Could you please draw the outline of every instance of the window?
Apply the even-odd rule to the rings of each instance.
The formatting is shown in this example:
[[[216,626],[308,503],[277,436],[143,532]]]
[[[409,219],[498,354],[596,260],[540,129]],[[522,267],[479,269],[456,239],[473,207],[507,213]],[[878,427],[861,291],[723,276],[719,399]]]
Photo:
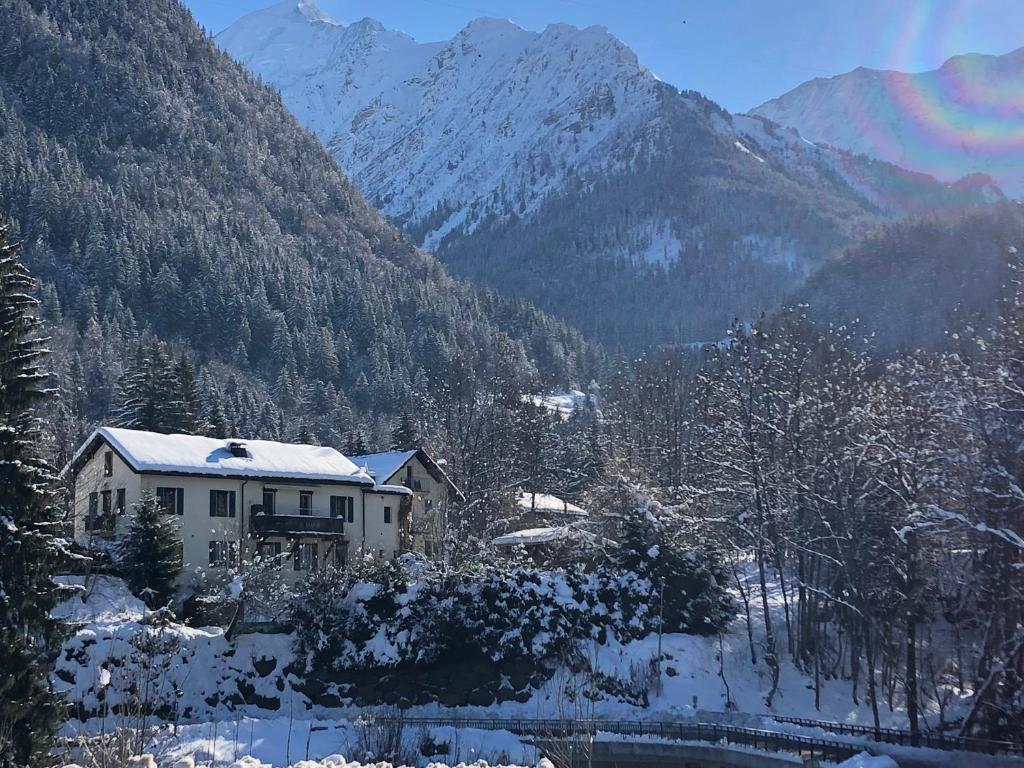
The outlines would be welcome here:
[[[226,567],[235,565],[237,552],[237,543],[229,541],[209,541],[209,563],[210,567]]]
[[[299,515],[311,515],[313,506],[313,493],[310,491],[299,491]]]
[[[342,496],[330,496],[330,513],[332,518],[339,518],[344,522],[354,522],[354,513],[353,515],[354,500],[352,497]]]
[[[116,489],[115,509],[119,515],[124,515],[126,508],[126,489],[122,488]]]
[[[392,508],[389,506],[384,506],[384,524],[391,524],[392,520]]]
[[[105,490],[101,492],[102,506],[102,512],[103,516],[109,516],[112,511],[112,494],[110,490]]]
[[[103,474],[106,478],[112,476],[113,472],[113,455],[112,451],[106,451],[104,455]]]
[[[278,558],[281,554],[282,550],[282,546],[280,542],[261,542],[258,547],[258,553],[261,559],[265,561]]]
[[[274,515],[276,510],[276,489],[264,488],[262,498],[263,513],[267,515]]]
[[[316,543],[300,543],[296,545],[294,557],[294,571],[317,571],[318,547]]]
[[[89,494],[88,508],[88,512],[85,523],[86,530],[90,531],[98,529],[99,496],[97,492],[93,492]]]
[[[215,490],[210,490],[210,517],[235,517],[236,513],[235,504],[235,491]]]
[[[183,508],[184,490],[181,488],[167,487],[156,487],[156,496],[158,504],[164,513],[171,514],[183,515]]]

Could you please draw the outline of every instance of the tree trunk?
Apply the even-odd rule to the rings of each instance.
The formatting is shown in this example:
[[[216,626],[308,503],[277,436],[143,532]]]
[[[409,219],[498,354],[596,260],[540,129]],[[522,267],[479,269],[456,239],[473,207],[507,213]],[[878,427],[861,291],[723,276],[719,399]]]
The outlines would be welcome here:
[[[875,646],[871,634],[870,622],[866,617],[863,621],[864,629],[864,635],[868,697],[871,709],[875,731],[875,739],[881,741],[880,721],[875,672]]]
[[[917,746],[919,742],[919,722],[917,636],[917,615],[918,609],[916,603],[916,568],[915,537],[912,531],[906,535],[907,559],[907,588],[905,598],[907,607],[906,620],[905,656],[906,660],[905,673],[905,686],[906,704],[912,745]]]
[[[732,567],[738,590],[744,607],[746,627],[751,658],[752,665],[757,665],[757,660],[753,632],[751,612],[749,599],[747,591],[740,578],[735,562],[733,562]]]
[[[759,573],[762,607],[764,616],[765,634],[765,661],[772,673],[772,686],[765,698],[766,707],[771,708],[774,696],[778,689],[780,673],[772,622],[768,600],[764,552],[762,542],[757,543],[757,561]]]

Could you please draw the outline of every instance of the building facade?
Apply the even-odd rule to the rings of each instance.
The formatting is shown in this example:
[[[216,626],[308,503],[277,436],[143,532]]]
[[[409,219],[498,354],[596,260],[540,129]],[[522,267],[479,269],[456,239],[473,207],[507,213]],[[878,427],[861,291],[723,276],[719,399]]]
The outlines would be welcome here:
[[[91,435],[66,468],[74,485],[74,534],[79,542],[97,544],[114,542],[127,532],[134,507],[149,495],[176,524],[181,545],[182,581],[223,581],[242,560],[258,555],[279,557],[285,574],[296,575],[365,555],[389,559],[413,548],[412,515],[414,492],[408,487],[378,481],[332,448],[261,441],[224,440],[188,435],[169,435],[101,426]]]
[[[351,457],[352,461],[361,469],[366,471],[376,482],[393,486],[400,485],[412,492],[409,531],[412,549],[431,557],[439,555],[443,535],[453,503],[464,498],[461,492],[450,479],[441,466],[422,449],[404,451],[392,451]]]

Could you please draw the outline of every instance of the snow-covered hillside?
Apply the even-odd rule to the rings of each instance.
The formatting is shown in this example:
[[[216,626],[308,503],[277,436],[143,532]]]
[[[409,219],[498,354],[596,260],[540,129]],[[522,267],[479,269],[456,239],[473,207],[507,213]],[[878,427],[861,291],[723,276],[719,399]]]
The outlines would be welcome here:
[[[973,173],[990,174],[1007,193],[1018,196],[1024,193],[1024,47],[1002,56],[972,54],[953,57],[936,70],[917,74],[861,68],[839,76],[812,80],[754,109],[755,113],[796,129],[809,140],[834,145],[856,153],[867,154],[950,182]]]

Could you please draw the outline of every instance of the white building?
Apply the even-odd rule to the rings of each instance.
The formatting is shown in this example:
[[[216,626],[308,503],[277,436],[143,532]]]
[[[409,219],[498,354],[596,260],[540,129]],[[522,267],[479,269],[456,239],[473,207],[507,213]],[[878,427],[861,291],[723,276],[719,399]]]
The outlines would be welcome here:
[[[177,523],[182,546],[183,580],[195,575],[213,580],[253,552],[283,556],[286,572],[312,571],[327,563],[343,563],[347,557],[366,554],[388,559],[412,548],[411,519],[414,489],[374,476],[332,448],[257,440],[226,440],[188,435],[170,435],[101,426],[89,437],[66,468],[74,485],[74,530],[77,541],[113,540],[126,532],[133,506],[150,493]]]
[[[432,556],[438,553],[442,535],[452,501],[465,499],[463,495],[440,466],[422,449],[403,451],[393,451],[350,457],[360,469],[365,469],[375,482],[391,485],[402,485],[413,493],[410,514],[410,546],[412,550]]]

